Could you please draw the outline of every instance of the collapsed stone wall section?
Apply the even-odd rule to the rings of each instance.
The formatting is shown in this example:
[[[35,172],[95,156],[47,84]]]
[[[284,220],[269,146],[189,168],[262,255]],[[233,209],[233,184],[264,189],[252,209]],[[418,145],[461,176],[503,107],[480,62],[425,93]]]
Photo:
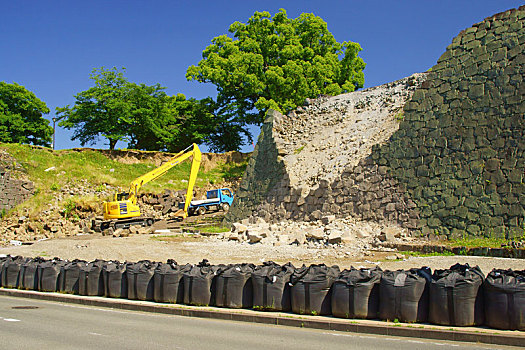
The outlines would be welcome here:
[[[316,100],[308,100],[306,105],[297,109],[286,116],[276,111],[269,111],[252,158],[247,168],[235,201],[226,219],[233,222],[248,218],[253,222],[260,218],[267,222],[277,222],[285,220],[316,221],[327,215],[342,217],[352,216],[361,219],[393,223],[403,227],[416,228],[418,216],[415,204],[406,197],[403,190],[387,172],[385,167],[376,165],[370,155],[373,145],[385,141],[397,128],[399,124],[395,117],[413,92],[425,79],[425,74],[419,74],[391,83],[357,92],[333,97],[322,97]]]
[[[11,171],[5,167],[0,165],[0,218],[5,213],[19,204],[30,198],[34,192],[34,185],[31,181],[13,178]]]
[[[404,107],[397,112],[388,101],[397,95],[373,96],[373,90],[360,92],[370,95],[363,99],[359,92],[313,101],[284,117],[274,111],[273,125],[265,124],[266,132],[257,145],[262,149],[272,145],[273,151],[255,159],[245,174],[250,185],[241,190],[242,201],[234,204],[236,216],[229,216],[230,220],[261,217],[267,221],[278,221],[283,219],[316,220],[327,214],[356,216],[366,220],[394,222],[412,230],[412,234],[430,237],[455,238],[467,236],[522,237],[525,233],[525,38],[525,5],[490,17],[461,32],[452,42],[421,84],[415,84],[417,89],[405,92]],[[258,191],[255,178],[261,183],[272,184],[256,194],[257,199],[253,201],[251,191]],[[364,116],[376,122],[358,127]],[[376,131],[373,125],[380,125],[391,133]],[[390,123],[395,112],[395,119],[402,119],[399,126]],[[327,131],[333,139],[318,137]],[[264,169],[264,174],[254,174],[255,168]],[[368,114],[360,112],[363,107],[371,109]],[[310,157],[301,156],[310,147]],[[267,171],[278,165],[279,171]],[[344,147],[336,146],[343,141]]]
[[[235,200],[227,215],[226,220],[230,222],[240,221],[253,215],[255,212],[260,211],[268,206],[267,199],[271,197],[274,204],[278,197],[283,199],[288,180],[283,176],[285,175],[283,162],[278,157],[278,152],[275,140],[276,136],[276,131],[274,128],[274,123],[278,123],[282,115],[274,111],[269,111],[266,119],[262,127],[257,144],[248,163],[244,176],[235,195]],[[266,217],[268,221],[271,219]]]

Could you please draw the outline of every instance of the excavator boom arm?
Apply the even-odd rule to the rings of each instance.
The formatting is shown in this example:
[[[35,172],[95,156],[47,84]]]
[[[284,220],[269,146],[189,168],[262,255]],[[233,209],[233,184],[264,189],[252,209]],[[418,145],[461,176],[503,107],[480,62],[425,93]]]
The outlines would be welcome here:
[[[201,152],[196,144],[193,145],[180,152],[173,157],[166,163],[132,181],[130,188],[128,193],[116,193],[114,201],[103,203],[104,217],[105,220],[134,218],[140,216],[140,210],[137,204],[137,196],[138,192],[143,185],[165,174],[170,169],[192,156],[193,156],[190,177],[188,181],[188,185],[185,204],[184,208],[179,210],[176,215],[183,218],[187,217],[188,210],[193,194],[193,188],[195,184],[202,157]]]
[[[136,204],[138,192],[142,186],[149,182],[158,178],[166,173],[170,169],[179,164],[193,155],[192,169],[191,170],[189,183],[191,183],[192,176],[194,177],[193,184],[194,185],[202,156],[197,144],[193,144],[177,154],[167,162],[155,169],[147,173],[132,181],[129,191],[129,200]],[[188,151],[191,147],[192,151]],[[193,186],[191,186],[191,190],[193,190]],[[194,172],[194,167],[196,168]]]

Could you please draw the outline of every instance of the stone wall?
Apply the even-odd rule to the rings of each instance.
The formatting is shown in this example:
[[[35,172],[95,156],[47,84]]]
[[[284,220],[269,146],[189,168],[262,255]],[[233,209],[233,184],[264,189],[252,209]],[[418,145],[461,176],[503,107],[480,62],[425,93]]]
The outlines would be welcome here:
[[[495,15],[463,31],[455,38],[433,68],[426,82],[414,94],[412,99],[405,107],[405,116],[398,132],[394,134],[389,143],[377,149],[374,159],[377,163],[387,166],[391,174],[406,187],[408,196],[416,202],[420,212],[419,228],[424,235],[434,234],[455,237],[469,235],[479,235],[511,238],[524,235],[525,189],[523,181],[525,166],[525,103],[525,6],[517,9]]]
[[[6,212],[28,199],[33,194],[34,186],[32,182],[26,180],[13,178],[11,171],[5,167],[0,165],[0,218]]]
[[[480,235],[512,238],[524,234],[525,188],[523,181],[525,169],[524,77],[525,73],[525,6],[490,17],[458,34],[426,77],[418,77],[344,95],[312,101],[286,116],[272,111],[265,125],[235,202],[227,219],[231,221],[260,217],[268,221],[293,220],[318,220],[322,215],[353,216],[367,220],[390,222],[410,229],[414,235],[453,237]]]
[[[247,218],[261,218],[268,222],[276,222],[284,220],[310,221],[319,220],[322,216],[333,215],[340,217],[352,216],[370,220],[398,222],[407,227],[416,227],[417,214],[414,210],[415,204],[406,197],[395,181],[386,172],[386,168],[377,166],[369,156],[374,145],[384,142],[399,128],[399,118],[403,106],[415,90],[425,80],[425,75],[419,74],[377,87],[333,97],[322,97],[316,100],[308,100],[306,105],[285,116],[275,111],[269,112],[251,160],[236,195],[236,199],[227,216],[227,221],[237,221]]]

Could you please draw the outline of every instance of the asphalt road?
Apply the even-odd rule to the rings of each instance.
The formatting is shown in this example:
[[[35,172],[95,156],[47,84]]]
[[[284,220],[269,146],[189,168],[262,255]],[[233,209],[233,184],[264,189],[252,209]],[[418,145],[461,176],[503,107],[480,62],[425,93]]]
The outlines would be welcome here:
[[[400,349],[444,350],[450,347],[457,349],[511,349],[507,347],[497,347],[486,345],[379,336],[277,326],[156,314],[90,307],[1,296],[0,301],[0,349],[123,349],[241,349],[245,350],[268,349]]]

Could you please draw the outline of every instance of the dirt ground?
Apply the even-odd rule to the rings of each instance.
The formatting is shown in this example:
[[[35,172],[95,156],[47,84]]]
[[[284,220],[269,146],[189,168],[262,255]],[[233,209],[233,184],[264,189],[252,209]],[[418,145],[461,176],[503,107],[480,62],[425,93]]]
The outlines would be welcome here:
[[[90,235],[40,241],[31,245],[13,246],[0,248],[0,254],[20,255],[30,257],[41,256],[49,258],[54,257],[71,260],[76,258],[87,260],[100,259],[126,261],[136,261],[146,259],[156,261],[163,261],[174,258],[179,264],[196,263],[207,258],[212,264],[245,262],[257,264],[270,260],[279,263],[291,262],[298,267],[303,264],[323,263],[330,265],[338,264],[340,268],[379,266],[383,269],[405,269],[413,267],[429,266],[433,269],[445,269],[456,263],[468,263],[472,266],[479,265],[484,273],[488,273],[494,268],[525,270],[525,260],[481,257],[453,256],[410,257],[404,259],[390,260],[396,255],[396,251],[372,251],[356,254],[342,246],[329,246],[322,248],[310,248],[306,246],[288,245],[276,246],[221,240],[211,237],[162,233],[149,235],[135,235],[117,238]]]

